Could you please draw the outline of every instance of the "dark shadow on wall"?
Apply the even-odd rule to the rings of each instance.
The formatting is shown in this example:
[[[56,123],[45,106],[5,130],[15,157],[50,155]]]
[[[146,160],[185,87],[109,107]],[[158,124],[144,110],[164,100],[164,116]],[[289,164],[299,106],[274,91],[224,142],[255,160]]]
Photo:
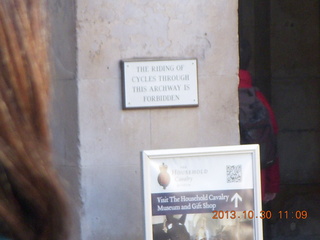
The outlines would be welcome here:
[[[275,219],[269,222],[268,233],[268,239],[320,239],[320,233],[318,225],[320,221],[318,206],[320,194],[320,54],[320,2],[316,0],[301,1],[297,0],[239,0],[239,35],[249,39],[253,47],[253,60],[249,69],[253,75],[256,84],[265,94],[275,111],[279,126],[278,147],[280,156],[281,190],[277,197],[269,206],[275,215],[280,211],[308,211],[309,215],[305,221],[292,218],[288,219]]]

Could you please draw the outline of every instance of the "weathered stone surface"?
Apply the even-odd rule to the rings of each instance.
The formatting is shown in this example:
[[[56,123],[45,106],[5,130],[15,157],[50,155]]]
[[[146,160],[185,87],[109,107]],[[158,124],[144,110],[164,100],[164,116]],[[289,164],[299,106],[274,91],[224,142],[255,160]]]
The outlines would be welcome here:
[[[238,105],[237,88],[238,82],[237,1],[220,1],[192,0],[183,4],[178,0],[170,1],[142,0],[77,0],[77,52],[79,121],[80,163],[82,172],[81,189],[83,199],[82,232],[82,239],[144,239],[143,207],[140,151],[150,149],[196,147],[237,144],[239,140],[238,131]],[[198,58],[198,67],[199,107],[154,109],[122,110],[121,76],[119,64],[120,60],[130,58],[159,58]]]

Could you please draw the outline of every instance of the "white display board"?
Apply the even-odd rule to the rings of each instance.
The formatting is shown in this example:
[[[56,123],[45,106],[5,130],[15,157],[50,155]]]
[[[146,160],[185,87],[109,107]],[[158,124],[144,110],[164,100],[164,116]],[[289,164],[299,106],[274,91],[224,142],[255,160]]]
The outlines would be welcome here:
[[[198,106],[198,94],[197,71],[197,59],[175,60],[156,60],[124,60],[121,62],[123,91],[123,109],[138,108],[169,107]]]
[[[262,240],[262,223],[263,213],[261,209],[260,168],[259,145],[238,145],[234,146],[199,148],[157,150],[143,151],[142,157],[143,165],[144,196],[145,212],[145,230],[147,240],[156,239],[199,239],[203,238],[210,239],[226,236],[230,238],[235,234],[242,239]],[[180,234],[180,238],[175,238],[176,234]]]

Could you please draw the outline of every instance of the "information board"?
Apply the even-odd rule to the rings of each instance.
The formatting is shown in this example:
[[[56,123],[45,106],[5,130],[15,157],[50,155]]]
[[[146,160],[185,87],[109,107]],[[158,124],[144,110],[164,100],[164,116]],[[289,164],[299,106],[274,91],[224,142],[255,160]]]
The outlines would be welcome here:
[[[143,168],[146,239],[173,239],[177,234],[181,237],[175,239],[223,239],[224,235],[231,239],[234,235],[242,239],[262,240],[261,195],[260,182],[259,145],[240,145],[234,146],[198,148],[142,151]]]
[[[123,109],[138,108],[169,107],[175,106],[177,107],[188,106],[198,106],[198,95],[197,72],[197,59],[188,59],[184,60],[125,60],[121,62],[123,87]]]

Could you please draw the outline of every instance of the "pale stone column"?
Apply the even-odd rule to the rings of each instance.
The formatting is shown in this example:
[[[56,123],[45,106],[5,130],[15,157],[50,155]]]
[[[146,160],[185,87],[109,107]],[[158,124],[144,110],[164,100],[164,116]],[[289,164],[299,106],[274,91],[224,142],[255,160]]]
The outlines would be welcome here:
[[[193,0],[189,1],[173,0],[169,1],[145,0],[76,0],[76,6],[76,53],[76,94],[68,96],[77,98],[74,106],[76,115],[75,126],[69,126],[75,130],[79,127],[78,143],[66,138],[66,142],[79,147],[79,158],[76,164],[80,173],[80,185],[73,183],[73,187],[78,188],[81,204],[78,209],[81,227],[81,239],[86,240],[117,239],[144,239],[142,178],[140,152],[149,149],[198,147],[239,144],[238,119],[238,97],[237,93],[238,81],[238,0]],[[198,68],[199,106],[190,108],[142,109],[138,110],[122,110],[120,60],[134,58],[160,58],[198,58]],[[70,10],[59,8],[65,14]]]

